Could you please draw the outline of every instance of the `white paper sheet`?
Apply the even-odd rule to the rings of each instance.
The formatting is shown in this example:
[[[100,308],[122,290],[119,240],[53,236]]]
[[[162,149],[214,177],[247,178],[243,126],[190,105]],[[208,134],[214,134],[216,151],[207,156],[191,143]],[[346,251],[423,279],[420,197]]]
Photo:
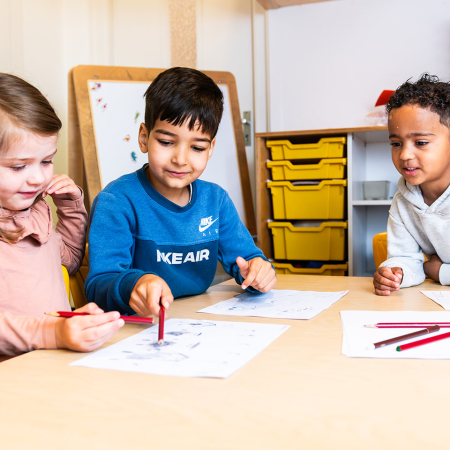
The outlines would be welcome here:
[[[376,328],[367,328],[363,325],[370,324],[392,322],[450,322],[450,312],[436,312],[396,311],[390,312],[384,311],[340,311],[343,331],[343,337],[342,354],[351,357],[417,359],[450,359],[450,338],[400,352],[396,350],[397,346],[440,334],[450,332],[450,328],[442,328],[439,332],[415,338],[374,350],[368,350],[367,347],[371,344],[417,331],[419,328],[390,328],[386,329]]]
[[[165,322],[164,345],[158,345],[158,326],[154,326],[120,342],[98,351],[70,364],[74,366],[81,366],[93,368],[185,377],[209,377],[226,378],[248,362],[289,328],[288,325],[224,322],[201,320],[178,319],[171,319]]]
[[[310,319],[329,307],[349,292],[348,291],[332,292],[298,291],[296,290],[273,290],[265,294],[254,294],[246,292],[235,297],[197,311],[200,312],[220,315],[247,316],[287,319]]]
[[[450,310],[450,291],[427,291],[423,290],[425,291],[419,291],[429,298],[440,305],[441,306],[446,310]]]

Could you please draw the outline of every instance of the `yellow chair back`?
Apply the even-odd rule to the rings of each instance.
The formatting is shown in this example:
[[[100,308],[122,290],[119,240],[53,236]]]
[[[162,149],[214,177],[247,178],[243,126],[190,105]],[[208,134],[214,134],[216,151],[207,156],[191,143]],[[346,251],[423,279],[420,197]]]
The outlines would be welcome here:
[[[382,262],[386,261],[387,257],[387,232],[377,233],[373,238],[373,251],[375,263],[376,268],[378,268]]]
[[[88,303],[84,295],[84,286],[89,270],[88,249],[88,245],[87,243],[85,255],[81,266],[77,273],[70,276],[70,289],[72,296],[72,298],[75,309],[80,308]]]
[[[387,232],[383,232],[375,235],[373,239],[373,251],[375,263],[376,268],[378,268],[382,262],[386,261],[387,257]],[[425,261],[427,261],[426,255],[424,254]]]
[[[67,294],[67,295],[70,301],[70,290],[69,279],[69,275],[67,270],[65,266],[61,266],[62,268],[63,276],[66,288]]]

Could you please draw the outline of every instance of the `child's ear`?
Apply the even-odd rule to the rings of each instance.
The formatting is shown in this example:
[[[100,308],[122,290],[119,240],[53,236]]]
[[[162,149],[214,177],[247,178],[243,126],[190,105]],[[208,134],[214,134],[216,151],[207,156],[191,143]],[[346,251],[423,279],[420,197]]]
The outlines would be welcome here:
[[[211,157],[212,157],[216,141],[216,137],[215,136],[211,143],[208,155],[208,162]]]
[[[149,133],[147,128],[145,124],[141,123],[139,130],[138,141],[140,149],[142,153],[147,153],[148,149],[147,144],[148,146]]]

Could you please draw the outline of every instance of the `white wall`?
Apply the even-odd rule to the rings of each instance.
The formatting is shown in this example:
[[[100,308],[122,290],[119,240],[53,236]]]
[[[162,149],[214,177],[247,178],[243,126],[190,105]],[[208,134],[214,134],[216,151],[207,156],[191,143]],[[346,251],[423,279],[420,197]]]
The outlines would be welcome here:
[[[450,4],[448,0],[342,0],[289,7],[268,11],[269,70],[270,90],[270,131],[366,126],[364,117],[371,111],[379,94],[385,89],[395,89],[411,76],[415,78],[426,71],[450,80]]]
[[[70,68],[82,64],[130,66],[164,68],[170,67],[170,33],[168,0],[0,0],[0,71],[13,73],[24,78],[36,86],[47,96],[62,120],[63,126],[58,144],[58,153],[55,159],[55,173],[67,172],[67,79]],[[252,3],[256,0],[197,0],[197,68],[204,70],[231,71],[236,79],[241,111],[253,110],[252,55]],[[252,183],[254,188],[254,166],[253,147],[248,147],[247,152]]]

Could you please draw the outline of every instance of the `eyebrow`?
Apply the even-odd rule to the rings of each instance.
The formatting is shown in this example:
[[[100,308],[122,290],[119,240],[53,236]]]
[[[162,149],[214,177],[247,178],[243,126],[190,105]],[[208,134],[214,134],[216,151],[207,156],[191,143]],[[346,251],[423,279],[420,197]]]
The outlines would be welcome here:
[[[435,136],[435,134],[434,133],[426,132],[420,132],[418,133],[411,133],[406,135],[405,137],[408,138],[412,137],[429,136]],[[390,133],[389,138],[395,138],[400,137],[396,134],[391,134]]]
[[[155,133],[163,134],[168,136],[177,137],[178,137],[176,134],[162,129],[157,129],[159,130],[155,130]],[[210,143],[212,142],[210,139],[206,138],[198,137],[194,137],[193,140],[199,142],[206,142]]]
[[[32,161],[36,158],[5,158],[6,161],[10,164],[13,162],[17,161],[20,162],[27,162]],[[45,160],[54,157],[57,152],[57,150],[56,150],[50,155],[46,156],[43,160]]]

